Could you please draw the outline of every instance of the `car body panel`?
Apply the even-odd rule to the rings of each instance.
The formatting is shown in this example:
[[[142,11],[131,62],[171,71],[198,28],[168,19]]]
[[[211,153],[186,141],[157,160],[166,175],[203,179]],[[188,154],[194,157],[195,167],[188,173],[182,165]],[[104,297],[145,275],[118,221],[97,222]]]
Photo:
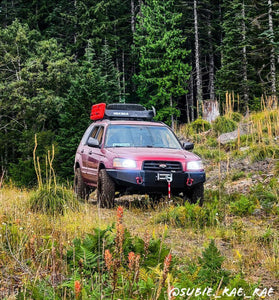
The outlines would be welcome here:
[[[198,156],[188,151],[184,150],[179,142],[180,148],[170,149],[171,148],[135,147],[105,147],[106,136],[109,126],[114,125],[151,126],[162,127],[166,127],[171,130],[168,126],[160,122],[121,120],[102,120],[95,122],[88,127],[78,147],[75,158],[75,164],[74,168],[80,167],[83,179],[86,184],[93,187],[97,187],[100,168],[105,168],[119,189],[127,188],[133,190],[138,190],[143,192],[148,191],[159,191],[166,192],[167,186],[166,181],[157,181],[155,177],[159,174],[171,173],[173,177],[172,187],[178,191],[182,190],[188,187],[186,183],[188,178],[193,178],[192,184],[200,183],[205,181],[205,173],[203,169],[192,171],[187,170],[187,162],[192,161],[201,161]],[[103,136],[101,141],[99,147],[91,147],[86,144],[89,137],[97,126],[103,126]],[[129,169],[112,166],[114,158],[130,159],[136,161],[136,167]],[[159,169],[155,171],[143,170],[143,166],[145,162],[155,162],[159,162]],[[171,170],[165,171],[164,166],[166,162],[174,162],[181,165],[181,170],[177,171]]]

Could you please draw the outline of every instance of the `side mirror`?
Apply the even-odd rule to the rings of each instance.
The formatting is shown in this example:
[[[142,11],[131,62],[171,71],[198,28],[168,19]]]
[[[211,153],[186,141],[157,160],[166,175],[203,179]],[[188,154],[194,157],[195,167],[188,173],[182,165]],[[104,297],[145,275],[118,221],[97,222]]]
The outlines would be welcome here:
[[[183,145],[183,149],[185,150],[189,150],[189,151],[194,149],[194,144],[190,142],[184,142]]]
[[[87,142],[87,145],[90,147],[99,147],[99,141],[97,139],[90,137]]]

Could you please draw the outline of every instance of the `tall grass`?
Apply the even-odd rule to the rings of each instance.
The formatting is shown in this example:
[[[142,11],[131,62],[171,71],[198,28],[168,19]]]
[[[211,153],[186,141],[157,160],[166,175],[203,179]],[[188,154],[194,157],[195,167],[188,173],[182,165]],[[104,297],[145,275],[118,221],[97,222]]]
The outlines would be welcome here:
[[[35,212],[39,212],[53,215],[56,214],[63,214],[68,208],[74,211],[79,209],[79,204],[75,194],[73,193],[72,189],[67,189],[66,187],[57,184],[56,175],[53,167],[54,155],[54,145],[52,145],[52,152],[48,151],[48,153],[45,158],[46,170],[46,176],[45,181],[43,181],[41,171],[40,162],[40,158],[36,156],[37,138],[35,134],[35,145],[33,153],[33,158],[35,171],[37,176],[38,186],[37,190],[31,193],[30,200],[30,209]]]

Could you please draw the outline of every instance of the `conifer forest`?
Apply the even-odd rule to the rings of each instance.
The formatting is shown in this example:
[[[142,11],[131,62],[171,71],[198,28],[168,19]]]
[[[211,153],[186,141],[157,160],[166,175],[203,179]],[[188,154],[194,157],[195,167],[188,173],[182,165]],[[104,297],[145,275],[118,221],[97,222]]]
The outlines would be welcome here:
[[[226,91],[233,93],[238,102],[236,109],[243,113],[260,109],[262,97],[278,97],[279,39],[279,3],[273,0],[260,1],[240,0],[203,1],[199,0],[188,1],[172,0],[167,1],[149,0],[115,0],[97,1],[93,0],[49,1],[2,0],[0,6],[0,158],[2,170],[21,185],[32,185],[34,177],[32,154],[34,143],[34,133],[38,134],[41,155],[55,142],[56,148],[57,173],[63,178],[71,177],[73,157],[77,144],[88,124],[91,105],[102,102],[108,103],[117,102],[140,103],[148,107],[154,106],[157,111],[157,118],[170,124],[174,120],[179,124],[194,121],[200,112],[204,100],[217,100],[221,107],[225,102]]]

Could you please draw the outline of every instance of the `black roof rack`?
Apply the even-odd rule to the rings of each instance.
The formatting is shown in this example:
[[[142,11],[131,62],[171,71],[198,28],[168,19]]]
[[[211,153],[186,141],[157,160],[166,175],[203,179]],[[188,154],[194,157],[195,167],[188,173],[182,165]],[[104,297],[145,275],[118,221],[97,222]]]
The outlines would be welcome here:
[[[106,109],[113,110],[123,110],[139,111],[143,111],[147,110],[143,106],[139,104],[118,103],[114,103],[112,104],[108,104],[106,107]]]
[[[151,110],[146,110],[142,105],[138,104],[134,104],[116,103],[107,105],[104,103],[100,103],[92,106],[90,117],[90,119],[94,121],[104,119],[114,120],[114,119],[144,120],[152,120],[156,114],[155,109]]]
[[[154,116],[155,118],[156,112],[155,114],[155,109],[151,110],[146,110],[146,108],[139,104],[114,103],[116,104],[111,104],[107,105],[105,110],[104,117],[111,120],[115,119],[144,120],[152,120]]]

